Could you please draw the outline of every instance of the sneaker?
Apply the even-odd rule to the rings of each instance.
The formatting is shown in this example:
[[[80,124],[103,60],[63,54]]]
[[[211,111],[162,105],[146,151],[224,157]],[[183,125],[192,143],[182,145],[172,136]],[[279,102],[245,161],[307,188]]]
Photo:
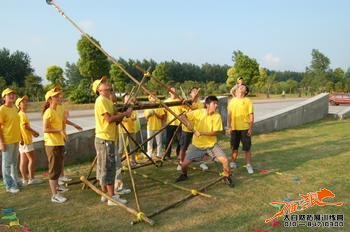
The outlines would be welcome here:
[[[127,194],[131,193],[131,189],[126,188],[123,188],[116,190],[116,193],[119,195]]]
[[[22,187],[23,185],[23,187],[28,185],[29,183],[27,180],[23,179],[21,185]]]
[[[231,163],[230,161],[230,168],[232,169],[236,169],[237,167],[237,166],[236,162],[232,161]]]
[[[63,186],[58,186],[57,191],[61,193],[63,193],[69,191],[69,189]]]
[[[65,176],[61,177],[58,179],[64,182],[69,182],[73,180],[69,177]]]
[[[59,179],[58,182],[59,185],[65,185],[65,181],[64,183],[63,181]]]
[[[40,184],[44,182],[40,179],[31,179],[28,181],[28,185],[39,184]]]
[[[231,177],[227,176],[226,175],[223,179],[225,183],[226,184],[230,187],[233,188],[235,186],[233,181]]]
[[[106,202],[107,200],[107,198],[103,196],[101,196],[101,202]]]
[[[19,192],[19,189],[14,187],[12,187],[8,189],[5,191],[13,194],[15,194]]]
[[[203,170],[201,171],[205,171],[208,170],[208,166],[204,163],[203,163],[199,165],[201,166],[199,167]]]
[[[115,195],[111,197],[114,199],[114,200],[123,204],[127,204],[129,202],[125,199],[119,197],[121,196],[117,195]],[[108,200],[107,205],[109,206],[113,206],[118,205],[112,201]]]
[[[176,169],[178,171],[182,171],[182,168],[180,164],[179,163]]]
[[[247,170],[249,174],[253,174],[254,172],[254,171],[251,164],[247,164],[246,167]]]
[[[59,194],[56,194],[51,197],[51,201],[55,203],[63,203],[68,200],[67,199],[67,198],[64,197]]]
[[[175,181],[176,182],[184,181],[188,179],[187,174],[182,173]]]

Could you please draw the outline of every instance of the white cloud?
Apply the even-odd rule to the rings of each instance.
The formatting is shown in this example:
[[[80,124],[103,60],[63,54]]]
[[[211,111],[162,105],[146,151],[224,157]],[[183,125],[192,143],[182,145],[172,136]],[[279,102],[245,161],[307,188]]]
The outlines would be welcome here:
[[[94,30],[95,27],[95,23],[93,21],[89,20],[82,20],[84,21],[80,21],[79,24],[81,26],[84,31],[90,31]]]
[[[264,56],[263,60],[265,68],[266,67],[271,69],[275,69],[279,67],[280,62],[280,58],[270,53],[268,53]]]

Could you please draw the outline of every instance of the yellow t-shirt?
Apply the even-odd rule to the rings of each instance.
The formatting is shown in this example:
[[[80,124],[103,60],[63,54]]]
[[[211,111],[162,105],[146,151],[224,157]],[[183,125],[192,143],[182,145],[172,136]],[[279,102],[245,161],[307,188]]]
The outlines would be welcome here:
[[[181,105],[177,106],[168,107],[177,115],[180,115],[183,111],[183,106]],[[165,112],[167,113],[166,122],[168,123],[175,118],[175,116],[169,112]],[[177,126],[181,123],[180,122],[178,119],[174,121],[169,125],[173,125]],[[164,101],[165,102],[170,102],[179,101],[179,99],[173,99],[169,98]]]
[[[122,122],[121,123],[126,129],[129,133],[136,133],[138,131],[137,128],[137,113],[134,111],[133,110],[130,116],[131,117],[124,117]],[[126,132],[122,126],[120,124],[119,127],[119,132],[122,133],[126,133]]]
[[[94,106],[95,116],[95,129],[96,137],[105,140],[109,140],[114,141],[116,140],[117,132],[117,127],[115,122],[109,123],[104,119],[104,114],[108,112],[111,116],[114,115],[114,111],[113,102],[109,99],[100,95],[101,96],[98,96],[95,102],[95,108]]]
[[[245,130],[249,129],[250,116],[249,115],[253,113],[253,105],[250,99],[246,97],[242,98],[232,98],[229,103],[227,109],[229,114],[230,112],[231,114],[231,130]]]
[[[53,129],[58,129],[62,130],[63,120],[62,116],[61,115],[58,111],[54,109],[49,108],[44,112],[43,116],[43,120],[47,120],[50,124]],[[54,133],[44,133],[44,142],[46,146],[64,146],[64,138],[63,133],[56,132]]]
[[[186,114],[191,111],[198,109],[202,109],[204,108],[204,104],[202,102],[198,101],[197,102],[193,102],[192,104],[193,110],[187,106],[183,106],[183,111],[184,111],[188,112]],[[182,126],[182,131],[189,132],[191,132],[183,123]],[[191,121],[190,122],[193,126],[193,122]]]
[[[21,140],[20,127],[20,121],[17,109],[15,106],[11,107],[8,107],[4,105],[3,105],[1,106],[0,107],[0,123],[2,127],[3,136],[5,145],[6,144],[10,144],[17,143]]]
[[[207,113],[207,109],[197,109],[199,110],[194,110],[188,113],[187,114],[187,118],[194,123],[194,129],[199,132],[218,132],[223,130],[221,115],[217,112],[214,112],[214,113],[210,115]],[[196,136],[194,135],[192,139],[192,144],[197,147],[200,148],[209,148],[214,146],[217,141],[217,136],[204,136],[206,135]]]
[[[155,114],[159,115],[160,116],[164,115],[165,113],[163,108],[159,108],[155,109],[148,109],[144,111],[144,116],[147,117],[147,130],[151,130],[156,131],[160,130],[162,127],[162,120],[158,118]],[[151,116],[149,116],[152,111],[155,111],[153,112],[156,113]]]
[[[20,130],[23,142],[25,145],[32,144],[32,133],[28,130],[25,128],[25,124],[26,125],[30,126],[30,123],[28,118],[25,112],[21,111],[18,112],[18,113],[20,120]]]

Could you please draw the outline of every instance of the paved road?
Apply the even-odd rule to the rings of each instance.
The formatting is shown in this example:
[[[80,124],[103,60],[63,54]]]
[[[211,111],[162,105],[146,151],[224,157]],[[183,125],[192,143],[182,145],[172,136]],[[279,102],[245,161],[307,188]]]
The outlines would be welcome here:
[[[293,105],[301,102],[305,100],[305,98],[298,98],[294,99],[279,99],[257,100],[253,100],[254,105],[255,117],[256,121],[263,117],[263,116],[267,114]],[[69,120],[70,120],[82,126],[84,130],[86,130],[94,128],[94,119],[93,110],[71,110]],[[32,127],[38,131],[41,135],[37,138],[34,139],[34,141],[42,140],[42,118],[40,113],[29,113],[28,116],[30,118]],[[346,108],[350,108],[350,105],[340,105],[338,106],[329,106],[329,113],[335,114]],[[68,134],[78,132],[72,127],[67,125],[67,130]]]

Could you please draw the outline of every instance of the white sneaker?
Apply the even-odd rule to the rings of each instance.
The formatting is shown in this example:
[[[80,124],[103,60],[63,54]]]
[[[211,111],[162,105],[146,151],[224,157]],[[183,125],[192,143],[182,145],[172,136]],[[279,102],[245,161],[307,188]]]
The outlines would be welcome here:
[[[19,189],[14,187],[12,187],[8,189],[5,191],[13,194],[15,194],[19,192]]]
[[[101,202],[106,202],[107,200],[107,198],[103,196],[101,196]]]
[[[63,193],[69,191],[69,189],[63,186],[58,186],[58,187],[57,191],[61,193]]]
[[[64,183],[63,181],[59,179],[58,182],[59,185],[65,185],[65,181]]]
[[[58,179],[64,182],[69,182],[73,180],[69,177],[65,176],[61,177]]]
[[[125,199],[119,197],[121,196],[117,195],[115,195],[111,197],[114,199],[114,200],[119,202],[123,204],[127,204],[129,202]],[[113,202],[109,200],[108,199],[107,205],[109,206],[113,206],[118,205]]]
[[[56,194],[51,197],[51,201],[55,203],[63,203],[68,200],[67,199],[67,198],[64,197],[57,193],[58,194]]]
[[[246,167],[247,170],[249,174],[253,174],[254,172],[253,168],[251,164],[247,164]]]
[[[39,179],[31,179],[28,181],[28,185],[39,184],[43,183],[43,180]]]
[[[21,184],[23,187],[28,185],[29,183],[29,181],[23,179]]]
[[[208,170],[208,166],[204,163],[201,163],[200,166],[200,168],[204,171]]]
[[[116,190],[116,193],[119,195],[127,194],[131,193],[131,189],[126,188],[123,188]]]
[[[236,169],[237,168],[237,164],[233,161],[231,162],[230,163],[230,168],[232,169]]]
[[[182,171],[182,168],[180,164],[179,163],[176,169],[178,171]]]

